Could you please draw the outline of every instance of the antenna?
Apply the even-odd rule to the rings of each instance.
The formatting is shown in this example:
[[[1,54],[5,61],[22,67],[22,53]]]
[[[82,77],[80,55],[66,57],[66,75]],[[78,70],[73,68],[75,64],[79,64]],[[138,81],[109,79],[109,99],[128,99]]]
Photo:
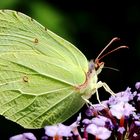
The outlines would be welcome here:
[[[102,54],[104,53],[105,50],[107,49],[108,47],[110,47],[112,43],[121,39],[117,37],[114,37],[99,54],[95,60],[95,62],[98,62],[99,63],[100,60],[109,54],[114,52],[122,48],[128,48],[128,46],[120,46],[108,52],[105,54],[103,56]],[[101,55],[102,55],[102,56]],[[100,57],[101,56],[101,57]]]
[[[118,71],[119,73],[119,69],[111,67],[105,66],[105,67],[102,68],[106,68],[111,70]]]

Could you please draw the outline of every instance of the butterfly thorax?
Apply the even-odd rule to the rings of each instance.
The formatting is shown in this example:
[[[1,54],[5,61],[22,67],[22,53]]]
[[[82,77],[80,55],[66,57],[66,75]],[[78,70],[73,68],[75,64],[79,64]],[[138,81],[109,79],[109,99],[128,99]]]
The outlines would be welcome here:
[[[93,62],[93,60],[89,62],[89,69],[87,73],[86,74],[86,79],[84,83],[78,86],[78,89],[81,95],[87,99],[90,98],[95,91],[97,86],[98,79],[98,75],[101,71],[103,67],[103,62],[102,65],[97,65],[97,64]]]

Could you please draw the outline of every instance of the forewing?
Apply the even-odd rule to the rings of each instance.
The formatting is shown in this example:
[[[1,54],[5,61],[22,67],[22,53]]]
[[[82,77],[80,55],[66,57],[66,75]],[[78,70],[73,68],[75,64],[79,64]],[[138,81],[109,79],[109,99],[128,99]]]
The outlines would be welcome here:
[[[82,84],[85,80],[86,77],[85,74],[88,70],[88,64],[87,60],[83,54],[74,46],[65,40],[57,36],[57,35],[46,29],[41,25],[37,22],[29,17],[21,13],[13,11],[7,10],[3,11],[0,11],[0,48],[1,52],[0,53],[5,52],[22,51],[26,52],[33,51],[39,54],[47,56],[56,59],[56,61],[61,60],[65,62],[69,67],[73,67],[73,66],[77,68],[79,72],[77,73],[72,73],[77,81],[73,80],[72,84]],[[80,80],[76,78],[79,74],[81,76]],[[65,80],[69,80],[66,76]]]

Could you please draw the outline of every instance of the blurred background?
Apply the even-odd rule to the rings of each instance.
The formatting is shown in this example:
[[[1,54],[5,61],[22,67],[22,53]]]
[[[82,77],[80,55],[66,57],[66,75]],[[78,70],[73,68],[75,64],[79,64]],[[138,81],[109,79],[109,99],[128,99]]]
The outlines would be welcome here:
[[[113,37],[118,37],[122,40],[112,43],[112,49],[120,45],[125,45],[129,46],[129,49],[123,49],[112,54],[104,58],[103,60],[106,66],[116,68],[120,71],[119,72],[112,70],[108,69],[104,69],[100,75],[99,74],[99,79],[106,82],[111,88],[114,92],[118,92],[122,90],[125,90],[127,86],[134,88],[135,82],[140,81],[140,46],[140,3],[133,1],[127,1],[127,3],[123,3],[122,1],[112,1],[90,0],[77,1],[71,0],[45,0],[30,0],[32,1],[26,0],[22,1],[18,0],[0,0],[0,9],[9,9],[18,11],[22,12],[35,19],[39,22],[46,27],[72,43],[84,53],[88,60],[95,59],[100,52],[109,42]],[[11,122],[7,122],[3,117],[0,118],[0,124],[5,124],[0,126],[0,136],[6,134],[6,136],[12,135],[24,130],[24,129],[19,126],[14,127],[12,126],[16,125]],[[101,100],[107,99],[109,95],[101,90]],[[94,95],[91,100],[94,102],[96,98]],[[43,132],[38,132],[39,136]]]

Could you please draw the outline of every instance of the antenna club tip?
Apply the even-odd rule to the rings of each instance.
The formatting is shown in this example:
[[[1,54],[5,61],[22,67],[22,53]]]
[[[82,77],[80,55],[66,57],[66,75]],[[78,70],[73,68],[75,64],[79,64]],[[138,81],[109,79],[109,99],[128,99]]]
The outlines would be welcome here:
[[[122,48],[128,48],[129,50],[129,47],[127,46],[119,46]]]
[[[116,41],[120,40],[120,38],[119,37],[115,37],[111,40]]]
[[[124,47],[128,48],[130,47],[126,46]]]

